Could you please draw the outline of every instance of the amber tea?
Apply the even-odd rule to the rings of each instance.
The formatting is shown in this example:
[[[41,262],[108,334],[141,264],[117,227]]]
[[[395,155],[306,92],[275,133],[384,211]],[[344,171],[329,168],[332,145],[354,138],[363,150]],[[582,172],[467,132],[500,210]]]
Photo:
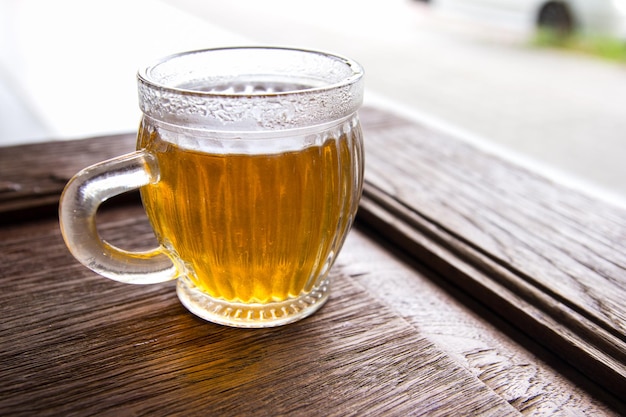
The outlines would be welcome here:
[[[159,168],[160,182],[142,187],[142,199],[159,241],[178,259],[184,260],[184,273],[200,291],[222,300],[246,303],[266,303],[286,300],[310,291],[328,271],[356,211],[361,175],[353,154],[361,152],[357,129],[350,129],[348,133],[339,133],[334,137],[328,137],[321,145],[308,147],[303,150],[272,154],[222,154],[183,149],[156,137],[140,139],[156,157]]]

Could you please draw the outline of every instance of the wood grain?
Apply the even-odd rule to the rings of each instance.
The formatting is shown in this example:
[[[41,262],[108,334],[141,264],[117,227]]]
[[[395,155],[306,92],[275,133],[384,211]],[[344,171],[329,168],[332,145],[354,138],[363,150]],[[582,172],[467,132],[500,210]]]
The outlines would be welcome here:
[[[74,261],[65,248],[54,219],[0,228],[1,283],[0,312],[3,318],[0,334],[0,415],[207,415],[305,415],[309,416],[390,415],[518,415],[517,411],[464,368],[338,269],[334,270],[335,282],[331,300],[313,317],[286,327],[263,330],[239,330],[206,323],[186,312],[177,300],[173,284],[135,286],[116,283],[95,275]],[[102,215],[102,233],[113,241],[122,239],[129,250],[142,247],[153,238],[140,206],[110,210]]]
[[[386,118],[368,117],[367,109],[364,116],[368,151],[367,155],[365,195],[361,205],[360,218],[424,263],[560,355],[620,398],[626,398],[626,260],[626,212],[562,187],[464,143],[411,121],[390,115]]]
[[[93,164],[134,150],[136,134],[118,135],[79,140],[51,142],[0,148],[0,224],[13,222],[17,220],[28,220],[43,216],[56,214],[60,195],[66,183],[81,169]]]
[[[582,410],[592,415],[605,415],[601,405],[558,375],[559,371],[576,382],[581,380],[572,369],[579,370],[618,397],[609,400],[623,413],[625,336],[624,331],[626,278],[624,263],[626,228],[624,211],[576,193],[431,128],[378,109],[364,108],[361,114],[366,140],[366,187],[357,222],[372,228],[394,245],[384,252],[405,251],[420,266],[436,272],[427,276],[437,286],[454,288],[466,306],[446,321],[428,319],[417,306],[416,276],[403,271],[404,282],[389,278],[386,292],[377,292],[377,275],[394,276],[389,258],[380,263],[343,263],[338,271],[354,288],[376,298],[387,314],[420,330],[419,340],[424,335],[449,357],[526,415],[576,414]],[[56,214],[59,195],[66,181],[84,166],[134,150],[134,134],[82,140],[0,148],[0,223],[2,244],[0,277],[27,276],[26,284],[12,284],[21,305],[50,310],[52,319],[5,319],[12,332],[0,331],[0,340],[10,353],[15,339],[34,340],[48,333],[51,343],[42,363],[19,368],[43,373],[43,362],[54,360],[53,350],[74,342],[76,337],[61,334],[64,327],[53,327],[56,320],[81,334],[97,335],[96,329],[80,327],[85,323],[111,327],[107,320],[112,314],[124,321],[128,291],[79,269],[51,230],[42,234]],[[571,368],[542,362],[494,330],[459,339],[473,310],[487,310],[488,320],[469,326],[483,330],[490,322],[506,322],[571,364]],[[137,246],[152,245],[147,226],[134,214],[123,228],[104,227],[109,238]],[[170,288],[157,286],[129,292],[145,314],[156,300],[177,305]],[[427,300],[437,318],[451,313],[443,307],[460,303],[436,298]],[[367,250],[355,252],[353,259],[386,259]],[[44,392],[54,393],[53,386],[37,386],[45,404]],[[11,295],[3,292],[1,308],[7,308]],[[97,360],[112,368],[114,363],[96,355]],[[17,356],[3,357],[2,369]],[[92,291],[102,291],[108,297],[92,297]],[[33,327],[33,320],[39,320],[49,327]],[[82,352],[71,349],[64,360]],[[55,401],[51,409],[65,413]],[[59,309],[69,298],[68,310]],[[134,202],[135,194],[123,201]],[[151,339],[143,332],[147,345]],[[69,286],[60,277],[69,278]],[[128,328],[137,329],[127,320]],[[21,396],[11,391],[13,399]]]
[[[361,227],[347,239],[350,250],[342,252],[338,260],[338,265],[351,279],[418,329],[419,333],[433,342],[523,414],[535,416],[576,415],[600,416],[605,415],[625,415],[626,405],[606,395],[573,368],[504,321],[497,314],[474,301],[465,293],[450,285],[419,262],[409,256],[402,256],[390,245],[386,251],[373,251],[372,246],[380,246],[381,237],[376,233],[369,239],[364,238],[360,230],[368,230]],[[611,411],[605,404],[611,404],[615,411]]]

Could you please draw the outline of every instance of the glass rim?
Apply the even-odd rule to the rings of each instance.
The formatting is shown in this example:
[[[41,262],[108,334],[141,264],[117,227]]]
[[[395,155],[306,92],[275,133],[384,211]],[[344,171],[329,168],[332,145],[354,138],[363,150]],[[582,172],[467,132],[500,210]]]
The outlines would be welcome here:
[[[168,55],[153,61],[149,65],[141,67],[137,72],[138,81],[151,88],[169,91],[176,94],[187,95],[192,95],[200,97],[229,98],[256,97],[281,97],[311,93],[320,93],[342,88],[359,82],[364,77],[364,69],[358,62],[341,55],[324,51],[311,49],[276,46],[234,46],[230,47],[223,47],[199,49],[180,52]],[[343,64],[346,68],[350,68],[350,73],[339,81],[317,86],[280,91],[246,91],[236,92],[206,91],[173,85],[155,80],[150,74],[161,65],[182,57],[198,54],[205,54],[213,52],[242,51],[263,51],[261,50],[278,51],[316,55],[330,59]]]

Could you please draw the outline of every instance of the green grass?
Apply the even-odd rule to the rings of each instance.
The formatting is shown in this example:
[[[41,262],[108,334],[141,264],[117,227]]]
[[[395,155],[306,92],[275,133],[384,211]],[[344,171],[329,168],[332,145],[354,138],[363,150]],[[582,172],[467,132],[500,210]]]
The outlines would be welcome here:
[[[612,61],[621,62],[626,62],[626,41],[608,37],[598,36],[584,36],[579,34],[575,34],[568,36],[563,36],[553,31],[539,30],[533,38],[531,44],[537,47],[561,49],[585,54]]]

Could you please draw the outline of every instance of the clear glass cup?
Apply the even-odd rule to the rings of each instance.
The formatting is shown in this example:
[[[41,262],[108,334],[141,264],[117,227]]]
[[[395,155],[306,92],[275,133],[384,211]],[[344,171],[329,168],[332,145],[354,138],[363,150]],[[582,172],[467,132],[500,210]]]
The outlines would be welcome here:
[[[265,327],[282,325],[309,316],[323,305],[330,293],[329,272],[352,224],[361,194],[363,177],[363,140],[357,113],[363,98],[363,69],[354,61],[326,53],[286,48],[244,47],[193,51],[167,57],[138,72],[139,103],[143,114],[138,134],[137,151],[84,169],[69,182],[60,200],[60,226],[68,248],[80,262],[101,275],[121,282],[147,284],[177,279],[177,293],[182,303],[193,313],[209,321],[237,327]],[[143,204],[160,246],[148,252],[129,252],[111,245],[99,237],[94,219],[100,204],[108,198],[140,187]]]

